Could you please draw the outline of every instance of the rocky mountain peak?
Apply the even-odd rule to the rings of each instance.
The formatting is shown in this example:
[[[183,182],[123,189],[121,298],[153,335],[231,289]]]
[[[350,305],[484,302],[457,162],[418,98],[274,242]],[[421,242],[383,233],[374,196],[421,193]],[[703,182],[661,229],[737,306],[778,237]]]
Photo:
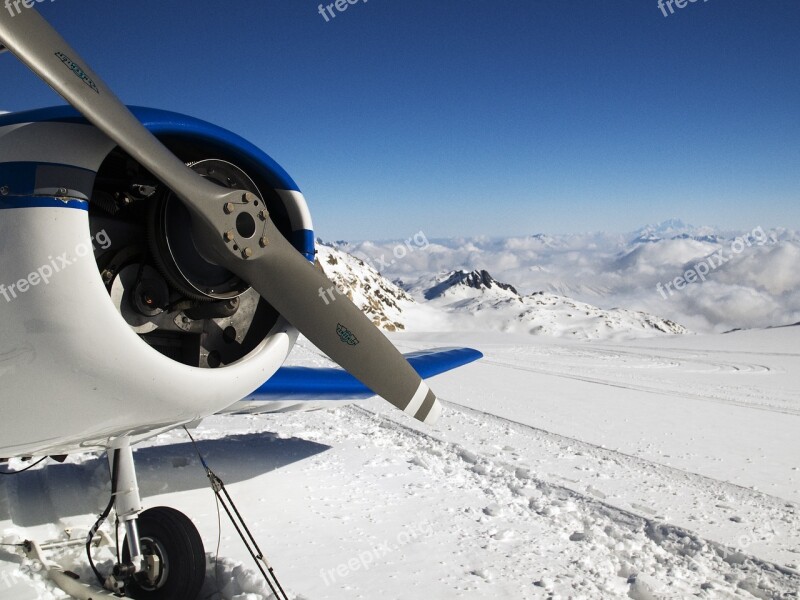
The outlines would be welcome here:
[[[518,292],[512,285],[496,281],[486,270],[476,270],[469,272],[462,270],[456,270],[447,275],[441,282],[425,292],[425,299],[430,300],[440,297],[449,290],[456,288],[469,288],[479,290],[502,290],[510,293],[516,296],[520,296]]]

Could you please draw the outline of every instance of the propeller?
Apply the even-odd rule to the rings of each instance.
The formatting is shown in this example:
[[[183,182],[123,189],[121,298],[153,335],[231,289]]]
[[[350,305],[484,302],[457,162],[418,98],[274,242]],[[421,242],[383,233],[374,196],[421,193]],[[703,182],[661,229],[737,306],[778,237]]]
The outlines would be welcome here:
[[[309,340],[338,364],[378,395],[420,421],[433,424],[441,414],[441,405],[432,391],[395,347],[346,296],[337,294],[334,301],[324,300],[320,290],[328,290],[333,284],[295,249],[275,226],[263,201],[254,194],[228,190],[203,178],[186,166],[146,129],[55,30],[32,8],[12,16],[0,10],[0,42],[82,114],[175,193],[191,212],[193,236],[204,257],[229,270],[247,282]]]

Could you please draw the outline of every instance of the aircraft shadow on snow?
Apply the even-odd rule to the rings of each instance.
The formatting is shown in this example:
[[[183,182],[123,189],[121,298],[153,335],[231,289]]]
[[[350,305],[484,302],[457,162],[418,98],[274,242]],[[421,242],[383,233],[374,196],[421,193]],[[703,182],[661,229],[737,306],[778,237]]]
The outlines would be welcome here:
[[[51,464],[44,468],[0,479],[0,521],[12,521],[17,527],[31,527],[58,522],[63,518],[101,511],[107,501],[110,488],[106,456],[102,455],[80,464]],[[263,432],[230,436],[224,439],[198,440],[197,446],[211,468],[228,485],[245,481],[329,450],[330,446],[294,437],[283,440],[274,433]],[[156,505],[147,498],[157,495],[210,488],[209,483],[193,445],[187,442],[138,449],[134,454],[140,490],[146,506]]]

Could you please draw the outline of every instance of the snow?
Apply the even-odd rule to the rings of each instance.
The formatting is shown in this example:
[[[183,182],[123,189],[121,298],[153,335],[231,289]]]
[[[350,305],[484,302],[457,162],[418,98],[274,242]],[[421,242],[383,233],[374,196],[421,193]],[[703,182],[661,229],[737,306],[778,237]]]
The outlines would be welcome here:
[[[345,295],[368,315],[375,325],[387,331],[397,331],[405,328],[402,316],[403,308],[415,302],[407,293],[384,278],[374,269],[357,258],[328,246],[317,245],[317,261],[327,276],[335,286],[333,290],[321,290],[321,298],[323,302],[335,302],[338,295]]]
[[[620,339],[689,333],[686,328],[669,320],[645,313],[619,309],[604,310],[589,304],[558,295],[542,292],[522,296],[513,287],[494,280],[486,270],[470,272],[458,271],[430,279],[423,277],[408,288],[417,299],[426,299],[423,306],[436,314],[437,331],[489,331],[516,332],[553,337],[571,337],[575,339]],[[405,328],[410,331],[417,329],[424,320],[418,318]]]
[[[389,281],[368,264],[339,249],[319,243],[317,247],[319,265],[335,285],[335,291],[320,292],[324,302],[333,302],[338,295],[345,295],[364,311],[377,326],[387,331],[491,331],[514,332],[579,339],[622,339],[688,333],[686,328],[669,320],[647,313],[616,308],[607,310],[563,296],[544,292],[522,295],[511,285],[496,281],[485,269],[468,272],[458,270],[434,276],[422,276],[413,283],[403,284],[409,293]]]
[[[800,371],[798,367],[800,326],[723,334],[657,337],[631,341],[588,341],[502,333],[404,332],[391,337],[405,351],[440,345],[472,345],[485,353],[485,360],[432,380],[432,387],[446,403],[443,418],[434,429],[417,423],[378,399],[320,412],[208,418],[194,431],[201,451],[225,483],[291,598],[310,600],[342,599],[571,598],[800,598]],[[214,560],[218,535],[215,499],[185,433],[177,429],[139,447],[135,457],[147,506],[170,505],[190,515],[200,529],[209,555],[208,582],[201,598],[261,600],[269,596],[231,527],[222,523],[219,561]],[[6,544],[25,539],[63,539],[65,528],[80,539],[108,498],[105,458],[85,455],[0,480],[0,542]],[[7,546],[0,546],[0,599],[62,598]],[[299,344],[289,362],[309,366],[330,364],[305,342]],[[88,578],[86,559],[80,550],[59,552],[59,561]],[[96,552],[101,568],[109,568],[112,554],[106,548]]]
[[[751,230],[725,231],[710,227],[694,227],[677,220],[670,220],[628,233],[539,234],[498,239],[478,238],[432,239],[408,252],[394,252],[405,247],[403,241],[368,242],[341,244],[341,249],[372,262],[389,279],[413,283],[421,276],[435,277],[459,269],[466,271],[487,270],[496,280],[515,286],[523,296],[538,292],[552,293],[604,309],[620,307],[663,317],[699,333],[722,332],[739,327],[756,328],[800,322],[800,273],[796,268],[800,255],[800,232],[753,223]],[[704,281],[698,281],[677,292],[673,289],[662,292],[658,290],[710,258],[714,264]],[[379,259],[403,255],[390,261]]]
[[[199,450],[222,478],[291,597],[303,600],[350,598],[720,598],[800,598],[800,364],[800,325],[694,336],[664,315],[678,314],[708,331],[764,323],[782,326],[796,316],[798,239],[792,231],[761,232],[756,243],[666,305],[643,296],[645,287],[730,244],[737,236],[672,220],[621,237],[604,234],[429,242],[421,231],[399,254],[397,245],[364,243],[346,250],[370,252],[392,271],[405,277],[402,287],[384,279],[375,267],[335,247],[319,245],[318,261],[335,285],[320,301],[346,294],[405,351],[460,344],[481,349],[486,359],[431,382],[447,409],[436,429],[420,425],[378,399],[319,412],[208,418],[194,430]],[[89,453],[0,480],[0,598],[59,600],[64,597],[42,578],[40,566],[16,555],[14,545],[24,540],[82,539],[108,499],[106,458]],[[171,505],[194,518],[207,550],[207,580],[202,599],[263,600],[271,596],[230,525],[218,525],[218,508],[192,444],[180,429],[140,445],[135,456],[146,506]],[[93,577],[81,548],[54,550],[52,558],[90,582]],[[326,367],[331,363],[304,340],[291,355],[289,364]],[[654,314],[599,305],[620,298],[665,310]],[[104,547],[94,553],[101,571],[111,570],[114,552]],[[484,268],[489,263],[507,277],[503,283]],[[449,261],[451,269],[426,270]]]

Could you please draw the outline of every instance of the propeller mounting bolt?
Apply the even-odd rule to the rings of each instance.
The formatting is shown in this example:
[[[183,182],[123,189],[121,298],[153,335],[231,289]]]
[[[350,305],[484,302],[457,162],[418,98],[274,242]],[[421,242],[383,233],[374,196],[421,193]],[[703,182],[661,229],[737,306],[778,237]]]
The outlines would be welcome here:
[[[242,199],[245,204],[250,203],[248,202],[253,201],[257,200],[257,196],[254,194],[250,192],[245,192],[243,195]]]
[[[235,208],[234,204],[230,202],[226,202],[224,206],[224,211],[226,214],[230,214],[234,212]]]
[[[263,210],[259,212],[259,217],[262,221],[266,221],[269,216],[269,212],[267,210]]]
[[[269,239],[265,236],[259,239],[261,240],[259,241],[260,245],[262,248],[268,246],[269,244]]]
[[[245,247],[242,251],[242,255],[244,258],[248,258],[252,257],[253,253],[252,249],[248,247]]]
[[[230,242],[234,240],[235,236],[235,234],[233,230],[227,230],[224,235],[224,239],[228,242]]]

